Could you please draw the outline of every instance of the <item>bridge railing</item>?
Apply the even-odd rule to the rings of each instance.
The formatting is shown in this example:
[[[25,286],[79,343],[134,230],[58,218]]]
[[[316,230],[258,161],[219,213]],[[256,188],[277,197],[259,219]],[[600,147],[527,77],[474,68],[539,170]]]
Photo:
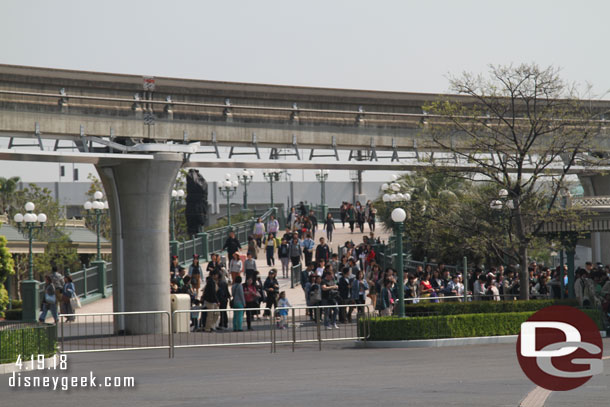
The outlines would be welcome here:
[[[170,246],[170,253],[177,255],[180,264],[185,265],[190,265],[194,254],[198,254],[204,261],[207,261],[211,253],[215,253],[222,252],[224,244],[230,230],[234,231],[237,238],[242,246],[246,245],[248,236],[253,233],[254,224],[259,217],[265,223],[276,210],[275,208],[270,208],[260,216],[254,216],[247,220],[227,226],[212,229],[197,235],[194,239],[178,242],[173,253],[171,243]]]

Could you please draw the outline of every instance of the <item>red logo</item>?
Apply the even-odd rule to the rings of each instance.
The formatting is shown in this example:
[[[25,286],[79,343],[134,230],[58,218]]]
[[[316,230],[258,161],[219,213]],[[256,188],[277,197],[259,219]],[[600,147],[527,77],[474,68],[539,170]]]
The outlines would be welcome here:
[[[602,339],[597,324],[583,312],[575,308],[567,306],[551,306],[538,311],[522,324],[516,347],[519,364],[528,378],[537,385],[552,391],[565,391],[574,389],[584,384],[594,375],[603,372],[603,364],[602,360],[603,346]]]

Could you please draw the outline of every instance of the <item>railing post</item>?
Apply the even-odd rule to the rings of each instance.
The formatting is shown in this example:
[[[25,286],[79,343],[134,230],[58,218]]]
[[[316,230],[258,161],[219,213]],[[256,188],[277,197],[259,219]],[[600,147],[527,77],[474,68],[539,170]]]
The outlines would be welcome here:
[[[102,294],[102,298],[107,298],[106,289],[106,285],[107,281],[106,274],[106,262],[102,260],[97,260],[90,263],[97,268],[99,292]]]
[[[83,270],[83,279],[84,277],[83,284],[84,290],[83,294],[83,298],[87,298],[88,293],[87,295],[88,290],[87,285],[87,269],[86,266]]]
[[[463,264],[464,276],[463,280],[464,288],[464,302],[467,302],[468,294],[468,273],[467,262],[467,258],[465,255],[463,258]]]
[[[293,308],[291,309],[292,313],[292,334],[293,338],[292,345],[292,351],[295,352],[296,336],[296,328],[295,313],[295,309]]]
[[[208,234],[204,232],[202,232],[197,234],[197,238],[201,238],[202,244],[200,256],[207,261],[209,260],[209,253],[208,238]]]
[[[274,319],[273,314],[270,308],[266,308],[269,310],[270,314],[270,319],[269,317],[270,325],[271,347],[271,353],[274,353],[276,349],[275,348],[275,330]]]

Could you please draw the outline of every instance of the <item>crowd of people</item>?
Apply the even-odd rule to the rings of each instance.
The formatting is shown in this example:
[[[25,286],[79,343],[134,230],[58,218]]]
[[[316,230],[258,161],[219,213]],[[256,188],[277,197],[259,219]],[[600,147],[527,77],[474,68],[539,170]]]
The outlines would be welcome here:
[[[265,307],[270,309],[290,303],[279,290],[278,275],[281,269],[281,278],[289,278],[291,266],[302,265],[299,278],[307,306],[325,306],[322,312],[326,329],[336,328],[338,323],[352,322],[353,313],[362,313],[367,302],[382,316],[395,315],[399,289],[396,271],[392,268],[382,269],[375,248],[380,241],[374,237],[374,224],[359,244],[345,242],[338,253],[333,253],[328,243],[332,238],[335,222],[330,213],[322,228],[327,232],[326,237],[314,238],[319,224],[313,212],[292,208],[285,231],[281,232],[279,223],[272,215],[265,225],[259,217],[248,240],[245,260],[240,254],[241,244],[231,231],[223,247],[227,254],[228,264],[222,261],[220,254],[214,254],[206,269],[207,274],[202,296],[198,296],[204,275],[196,255],[187,274],[174,257],[171,268],[171,292],[191,294],[193,309],[219,309],[218,313],[203,313],[198,320],[193,313],[192,329],[212,330],[228,328],[226,308],[245,309],[247,328],[251,329],[252,321],[262,317],[260,311],[247,309]],[[502,266],[469,271],[466,287],[462,273],[443,264],[428,264],[409,269],[405,274],[403,290],[406,303],[461,301],[467,296],[469,301],[494,301],[518,299],[523,288],[527,287],[531,298],[559,299],[567,297],[567,269],[541,267],[534,262],[529,265],[529,279],[524,285],[516,268]],[[610,268],[587,263],[585,268],[576,270],[574,290],[580,305],[603,308],[608,314],[610,301]],[[360,231],[364,231],[364,220],[374,222],[375,211],[371,203],[364,206],[343,203],[341,211],[341,222],[347,223],[351,231],[357,225]],[[265,253],[266,263],[271,269],[263,282],[256,261],[260,250]],[[235,311],[233,330],[241,331],[243,311]],[[280,322],[282,316],[275,315]]]

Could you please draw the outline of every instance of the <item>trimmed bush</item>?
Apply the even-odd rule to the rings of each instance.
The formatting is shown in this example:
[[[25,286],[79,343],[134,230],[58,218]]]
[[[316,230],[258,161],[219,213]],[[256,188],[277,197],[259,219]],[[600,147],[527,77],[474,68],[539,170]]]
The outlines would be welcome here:
[[[11,302],[12,308],[15,309],[21,309],[22,307],[22,302],[24,301],[17,299],[12,299]]]
[[[527,320],[536,311],[522,312],[487,313],[399,318],[393,317],[381,317],[371,318],[369,329],[370,334],[368,340],[377,341],[410,340],[423,339],[455,338],[489,336],[515,335],[519,333],[521,324]],[[596,322],[601,330],[601,314],[596,310],[582,310]],[[360,324],[364,323],[363,319]]]
[[[407,316],[436,315],[452,315],[467,314],[490,313],[522,312],[535,311],[553,305],[579,306],[577,300],[518,300],[516,301],[482,301],[460,302],[427,303],[409,304],[405,304],[405,312]]]
[[[0,330],[0,364],[7,363],[14,363],[20,354],[22,360],[29,360],[33,354],[35,359],[40,354],[44,354],[46,358],[56,353],[57,347],[57,329],[55,325],[41,326],[32,325],[19,328]]]

